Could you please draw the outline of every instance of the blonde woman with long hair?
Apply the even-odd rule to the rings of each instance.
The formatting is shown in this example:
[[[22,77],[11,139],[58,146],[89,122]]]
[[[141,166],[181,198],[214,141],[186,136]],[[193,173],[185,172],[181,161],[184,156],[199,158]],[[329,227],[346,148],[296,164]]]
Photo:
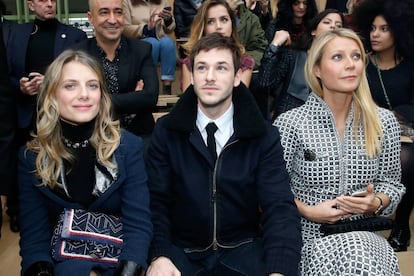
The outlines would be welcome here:
[[[405,190],[401,182],[399,128],[398,122],[390,111],[376,106],[371,96],[365,73],[366,56],[363,45],[357,34],[348,29],[337,29],[330,32],[323,32],[315,38],[309,51],[305,67],[305,75],[309,86],[313,91],[304,105],[281,114],[274,123],[280,130],[286,165],[291,178],[291,185],[299,211],[302,216],[302,232],[303,242],[301,268],[302,275],[317,275],[321,273],[331,275],[399,275],[398,262],[393,250],[382,236],[368,231],[353,231],[325,236],[320,230],[321,224],[332,224],[377,216],[389,216],[394,212]]]
[[[147,253],[152,233],[150,218],[148,189],[146,183],[147,179],[143,159],[141,139],[119,128],[119,122],[112,119],[111,112],[111,101],[106,87],[103,73],[98,61],[82,51],[67,50],[57,57],[47,70],[38,99],[36,124],[37,130],[33,138],[19,153],[19,172],[21,220],[21,237],[20,242],[22,261],[22,275],[36,275],[41,272],[45,275],[69,275],[92,275],[99,270],[99,275],[113,275],[114,271],[128,271],[127,276],[146,267]],[[58,260],[52,252],[51,239],[60,214],[66,208],[82,209],[91,212],[98,212],[120,217],[123,225],[123,238],[125,242],[117,263],[104,264],[90,260],[90,256]]]

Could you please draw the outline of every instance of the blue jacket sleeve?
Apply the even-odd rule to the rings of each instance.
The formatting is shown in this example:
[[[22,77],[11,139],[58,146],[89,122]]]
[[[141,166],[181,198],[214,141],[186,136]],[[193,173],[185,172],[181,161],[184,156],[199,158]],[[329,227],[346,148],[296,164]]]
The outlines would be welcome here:
[[[120,154],[124,160],[125,165],[123,170],[125,174],[125,180],[121,187],[121,207],[124,236],[124,246],[119,260],[133,261],[137,263],[143,268],[147,268],[147,259],[148,251],[152,237],[152,232],[151,215],[149,207],[149,193],[147,183],[147,176],[144,163],[143,154],[143,148],[141,140],[127,132],[122,132],[122,136],[127,136],[122,141]]]
[[[52,234],[48,214],[48,209],[44,197],[41,193],[40,189],[48,189],[45,187],[38,187],[40,183],[36,176],[35,165],[35,153],[26,150],[24,146],[19,153],[19,186],[20,192],[19,196],[20,206],[20,254],[22,258],[22,273],[32,264],[39,261],[44,261],[52,263],[50,242]]]

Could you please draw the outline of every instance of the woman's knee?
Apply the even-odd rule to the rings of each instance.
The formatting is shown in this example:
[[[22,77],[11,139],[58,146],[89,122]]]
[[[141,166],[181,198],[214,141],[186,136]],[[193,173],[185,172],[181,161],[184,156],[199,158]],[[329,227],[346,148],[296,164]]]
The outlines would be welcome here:
[[[170,51],[174,51],[176,50],[176,46],[173,40],[168,36],[164,36],[159,40],[160,48],[163,50]]]

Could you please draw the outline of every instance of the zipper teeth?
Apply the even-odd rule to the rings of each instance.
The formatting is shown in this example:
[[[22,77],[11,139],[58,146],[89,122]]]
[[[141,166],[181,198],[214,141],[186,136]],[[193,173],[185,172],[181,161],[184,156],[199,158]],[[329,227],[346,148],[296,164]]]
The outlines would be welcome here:
[[[223,151],[228,147],[233,144],[237,142],[239,140],[235,140],[228,144],[223,147],[222,150],[218,156],[216,161],[214,165],[213,178],[213,185],[212,189],[213,195],[212,193],[213,205],[213,239],[212,244],[213,250],[217,250],[218,246],[221,246],[217,240],[217,200],[216,196],[217,190],[216,176],[217,170],[217,165],[220,159],[220,157]]]

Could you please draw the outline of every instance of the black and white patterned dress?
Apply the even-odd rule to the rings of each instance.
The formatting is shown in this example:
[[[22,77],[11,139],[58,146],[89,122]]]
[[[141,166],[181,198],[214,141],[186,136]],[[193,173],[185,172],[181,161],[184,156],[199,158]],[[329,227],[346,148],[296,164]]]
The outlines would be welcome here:
[[[383,210],[382,215],[387,216],[394,212],[405,190],[400,181],[401,174],[400,165],[400,130],[399,125],[392,113],[382,108],[377,108],[377,113],[380,119],[384,136],[381,146],[381,151],[379,155],[371,159],[366,156],[364,144],[354,139],[352,122],[354,113],[352,107],[346,122],[344,138],[341,140],[336,129],[333,116],[327,104],[316,93],[311,93],[306,103],[302,106],[287,112],[279,116],[274,123],[280,130],[282,142],[287,169],[291,177],[291,187],[297,199],[307,205],[315,205],[327,200],[331,200],[341,195],[349,195],[353,192],[366,189],[367,184],[373,183],[375,192],[385,193],[390,199],[390,204]],[[367,232],[352,232],[322,237],[319,230],[320,224],[313,222],[302,217],[302,235],[304,244],[302,251],[301,271],[303,275],[400,275],[397,258],[385,239],[375,233]],[[363,136],[361,128],[359,134],[363,142]],[[355,215],[350,219],[354,219],[362,215]]]

